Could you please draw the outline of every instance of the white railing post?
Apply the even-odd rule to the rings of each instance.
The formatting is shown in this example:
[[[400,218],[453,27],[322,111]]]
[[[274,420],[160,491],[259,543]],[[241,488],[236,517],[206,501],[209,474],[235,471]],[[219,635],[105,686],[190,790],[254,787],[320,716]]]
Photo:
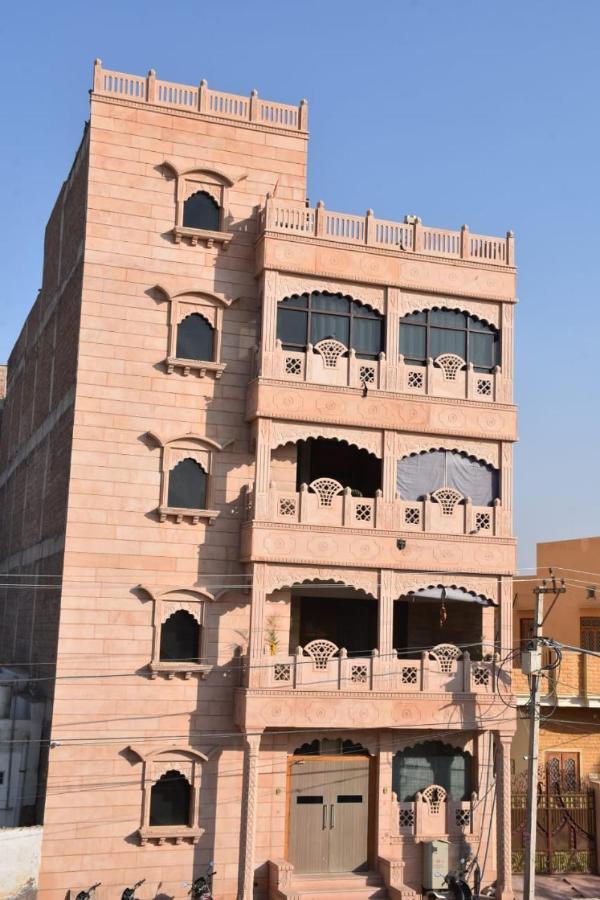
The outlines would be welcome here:
[[[306,99],[302,99],[299,104],[298,123],[298,127],[300,131],[308,131],[308,102]]]
[[[463,690],[466,694],[472,691],[471,680],[471,665],[470,654],[468,650],[464,650],[463,653]]]
[[[146,80],[146,101],[150,103],[155,102],[156,88],[156,73],[154,69],[149,69]]]
[[[303,664],[303,649],[301,646],[297,646],[294,656],[294,670],[295,674],[294,679],[294,688],[303,683],[303,674],[302,670]]]
[[[421,653],[421,690],[424,691],[428,690],[429,686],[429,663],[428,654],[426,650]]]
[[[253,89],[250,94],[249,111],[250,122],[259,121],[259,108],[258,93],[256,89]]]
[[[325,235],[325,217],[326,215],[324,201],[319,200],[315,208],[315,233],[317,237],[321,237]]]
[[[473,503],[470,497],[466,497],[464,503],[464,512],[463,533],[467,535],[472,533],[474,530]]]
[[[347,526],[351,524],[352,522],[353,505],[350,487],[345,487],[342,493],[342,525]]]
[[[426,395],[432,394],[434,391],[433,381],[434,373],[434,362],[432,357],[428,357],[426,361],[425,372],[425,391]]]
[[[381,686],[375,684],[376,677],[379,677],[379,682],[381,680],[378,662],[379,662],[379,649],[373,649],[371,653],[370,664],[370,668],[369,689],[372,691]]]
[[[475,381],[474,368],[473,364],[469,362],[466,367],[465,376],[465,399],[471,399],[475,397]]]
[[[504,528],[500,527],[501,519],[501,502],[500,498],[494,498],[491,515],[492,521],[492,532],[493,536],[497,536],[501,533],[504,533]]]
[[[379,523],[383,493],[384,492],[380,489],[375,490],[375,495],[373,503],[373,508],[372,519],[371,524],[373,528],[379,527]],[[391,528],[391,522],[390,525]]]
[[[506,264],[510,266],[514,266],[515,262],[514,241],[514,232],[508,230],[506,237]]]
[[[423,227],[421,222],[418,218],[413,224],[413,252],[421,252],[423,249]]]
[[[470,259],[470,238],[469,229],[466,224],[461,227],[460,244],[460,254],[462,259]]]
[[[375,243],[375,225],[374,212],[372,209],[368,209],[366,213],[365,222],[365,245],[371,245]]]
[[[208,87],[206,79],[202,79],[199,85],[198,92],[198,111],[202,113],[207,112],[208,108]]]
[[[341,690],[342,688],[344,677],[348,676],[346,671],[347,667],[347,652],[346,648],[342,648],[339,650],[338,663],[338,689]]]
[[[303,482],[300,486],[300,491],[298,497],[298,522],[303,523],[306,517],[305,515],[307,511],[306,508],[306,504],[308,500],[308,484]]]
[[[94,61],[93,80],[93,92],[97,93],[102,91],[104,86],[103,83],[103,77],[102,62],[99,58]]]

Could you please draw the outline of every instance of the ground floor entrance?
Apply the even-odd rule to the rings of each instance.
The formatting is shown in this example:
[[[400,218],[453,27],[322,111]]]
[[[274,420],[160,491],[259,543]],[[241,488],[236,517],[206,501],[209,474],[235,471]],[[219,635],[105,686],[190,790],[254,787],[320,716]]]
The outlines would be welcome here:
[[[294,756],[289,758],[288,777],[289,813],[288,818],[288,858],[297,873],[339,873],[366,870],[368,861],[369,825],[369,758],[365,756]]]

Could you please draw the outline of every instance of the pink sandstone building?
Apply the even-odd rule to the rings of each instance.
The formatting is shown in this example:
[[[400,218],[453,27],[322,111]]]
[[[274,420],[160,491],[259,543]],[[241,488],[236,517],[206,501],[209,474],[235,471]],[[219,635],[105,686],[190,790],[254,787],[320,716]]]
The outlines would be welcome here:
[[[214,861],[217,900],[349,897],[416,898],[470,858],[503,900],[510,898],[510,752],[515,723],[508,697],[514,540],[511,533],[512,449],[517,427],[512,392],[515,275],[513,234],[500,238],[427,227],[415,215],[398,222],[332,212],[306,200],[308,109],[220,92],[104,70],[95,64],[90,121],[46,228],[43,285],[9,360],[0,454],[1,568],[15,579],[0,597],[0,663],[22,669],[48,703],[37,802],[28,815],[44,824],[39,899],[62,900],[98,881],[97,900],[118,900],[124,887],[144,877],[139,898],[184,898],[188,883]],[[441,860],[429,885],[432,847]]]

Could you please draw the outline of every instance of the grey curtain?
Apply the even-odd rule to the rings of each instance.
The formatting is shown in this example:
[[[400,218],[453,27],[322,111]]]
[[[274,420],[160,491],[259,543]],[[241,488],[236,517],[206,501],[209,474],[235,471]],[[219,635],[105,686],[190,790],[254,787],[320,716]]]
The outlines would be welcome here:
[[[466,497],[470,497],[474,505],[479,506],[491,505],[499,492],[499,472],[494,468],[455,451],[436,450],[409,456],[397,462],[397,490],[402,500],[418,500],[444,486],[453,487]]]
[[[445,789],[454,801],[468,800],[471,791],[470,770],[470,755],[458,749],[447,748],[441,742],[434,741],[421,744],[396,754],[393,761],[393,790],[401,802],[413,801],[416,793],[435,783]]]

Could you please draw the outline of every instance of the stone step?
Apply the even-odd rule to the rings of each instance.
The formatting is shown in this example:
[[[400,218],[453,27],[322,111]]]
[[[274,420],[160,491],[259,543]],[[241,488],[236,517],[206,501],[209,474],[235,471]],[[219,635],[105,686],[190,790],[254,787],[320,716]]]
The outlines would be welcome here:
[[[362,874],[348,874],[300,875],[294,876],[288,896],[304,900],[342,900],[346,897],[356,900],[386,900],[388,895],[380,875],[373,872]]]

